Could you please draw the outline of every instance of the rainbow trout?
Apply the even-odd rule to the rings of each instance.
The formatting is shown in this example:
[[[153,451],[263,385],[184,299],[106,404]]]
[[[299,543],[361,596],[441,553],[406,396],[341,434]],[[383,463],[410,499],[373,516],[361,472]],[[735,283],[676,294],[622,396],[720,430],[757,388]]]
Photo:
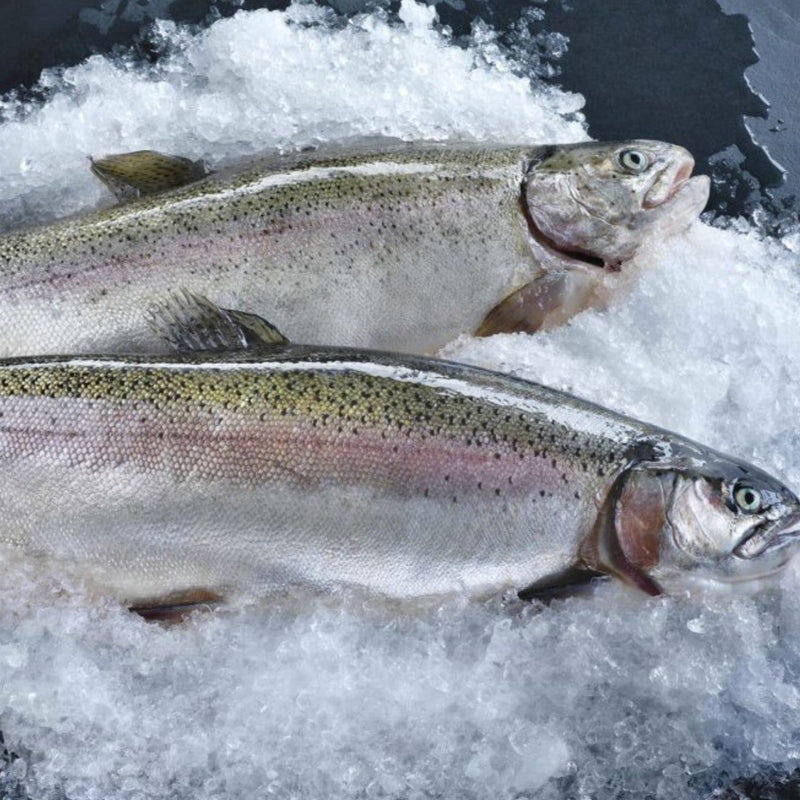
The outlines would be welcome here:
[[[757,468],[670,433],[552,389],[476,368],[425,358],[359,350],[262,343],[224,352],[198,352],[204,342],[227,348],[230,338],[217,323],[186,331],[173,319],[178,344],[195,350],[162,357],[50,357],[17,359],[0,363],[0,542],[7,551],[33,557],[55,570],[76,574],[97,590],[141,610],[212,600],[247,600],[277,593],[353,587],[397,599],[462,592],[475,597],[514,588],[527,597],[601,574],[614,576],[652,595],[704,584],[726,586],[754,583],[779,571],[799,547],[800,502],[784,485]],[[243,338],[265,339],[247,314],[241,319],[219,312]]]
[[[95,160],[91,168],[121,194],[145,194],[178,183],[186,184],[105,210],[0,237],[0,355],[107,352],[162,352],[163,345],[145,323],[147,310],[178,288],[206,296],[216,303],[264,315],[280,325],[289,322],[299,339],[427,353],[465,332],[531,331],[559,324],[585,307],[604,304],[612,274],[651,236],[669,236],[686,228],[705,206],[709,185],[706,176],[690,178],[694,161],[684,148],[658,142],[635,141],[538,147],[385,142],[347,146],[238,164],[198,180],[198,166],[184,159],[146,152]]]

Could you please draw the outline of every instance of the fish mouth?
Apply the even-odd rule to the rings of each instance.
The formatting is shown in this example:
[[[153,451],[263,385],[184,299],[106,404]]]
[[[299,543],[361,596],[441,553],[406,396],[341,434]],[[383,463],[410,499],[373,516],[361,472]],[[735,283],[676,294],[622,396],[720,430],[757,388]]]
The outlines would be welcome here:
[[[659,172],[644,197],[643,208],[649,210],[671,202],[678,194],[691,186],[700,189],[700,184],[705,184],[707,198],[710,182],[707,176],[692,176],[695,163],[693,157],[687,152],[677,165],[669,165]]]
[[[800,546],[800,511],[796,511],[790,515],[777,520],[767,521],[756,526],[751,533],[734,548],[733,554],[740,558],[749,559],[756,558],[770,552],[794,546]]]

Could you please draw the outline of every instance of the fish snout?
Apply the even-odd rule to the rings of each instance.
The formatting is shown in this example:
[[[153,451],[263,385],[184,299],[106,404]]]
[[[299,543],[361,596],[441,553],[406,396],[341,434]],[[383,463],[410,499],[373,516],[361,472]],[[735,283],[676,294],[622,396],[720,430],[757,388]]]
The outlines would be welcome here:
[[[751,559],[759,557],[765,554],[792,547],[796,548],[800,547],[800,508],[776,519],[766,521],[757,526],[747,537],[734,548],[734,554],[741,558]]]
[[[643,208],[648,209],[655,208],[669,202],[682,190],[692,184],[705,190],[704,206],[710,190],[710,181],[707,176],[699,176],[691,177],[695,164],[693,156],[686,149],[676,147],[670,163],[657,173],[655,179],[645,195],[643,201]]]

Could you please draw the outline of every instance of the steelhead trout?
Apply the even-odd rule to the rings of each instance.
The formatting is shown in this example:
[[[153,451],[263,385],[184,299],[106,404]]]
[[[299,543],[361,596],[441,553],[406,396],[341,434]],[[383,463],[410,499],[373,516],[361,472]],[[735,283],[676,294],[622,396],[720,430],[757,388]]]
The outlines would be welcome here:
[[[558,324],[584,308],[605,303],[607,278],[651,236],[670,236],[691,224],[706,203],[709,185],[706,176],[690,177],[694,161],[684,148],[658,142],[588,143],[547,147],[383,142],[245,162],[198,179],[196,163],[146,152],[95,160],[91,167],[121,194],[120,183],[139,195],[175,183],[189,183],[105,210],[0,237],[0,356],[104,352],[162,352],[163,345],[145,323],[146,310],[178,288],[207,296],[216,303],[267,316],[281,326],[288,322],[301,340],[429,353],[464,332],[532,331]]]
[[[696,584],[731,585],[757,581],[779,571],[799,547],[800,505],[794,494],[760,469],[662,430],[543,386],[476,368],[425,358],[346,349],[267,344],[231,352],[187,352],[165,357],[47,357],[10,360],[0,363],[0,542],[5,552],[38,559],[49,569],[77,575],[99,591],[140,610],[211,600],[248,600],[278,593],[353,587],[397,599],[462,592],[476,597],[512,588],[527,597],[601,574],[614,576],[650,594],[681,591]],[[178,344],[212,338],[202,331],[178,336]]]

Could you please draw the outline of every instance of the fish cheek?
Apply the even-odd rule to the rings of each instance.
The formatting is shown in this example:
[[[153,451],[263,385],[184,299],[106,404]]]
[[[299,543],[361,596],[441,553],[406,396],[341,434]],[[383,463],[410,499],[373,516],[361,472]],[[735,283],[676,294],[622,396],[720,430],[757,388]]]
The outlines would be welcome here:
[[[688,562],[710,562],[726,556],[731,551],[734,542],[739,541],[751,524],[749,518],[742,518],[738,526],[735,516],[726,507],[718,488],[705,479],[686,480],[677,491],[669,515],[669,520],[675,545]]]
[[[526,176],[523,182],[524,209],[529,223],[537,234],[558,250],[570,250],[574,248],[576,239],[584,237],[577,233],[585,223],[585,214],[581,206],[574,199],[582,194],[576,185],[574,176],[568,174],[546,173],[533,173]]]
[[[564,256],[577,259],[599,267],[606,266],[616,267],[634,254],[639,244],[636,217],[638,210],[636,202],[631,202],[629,189],[616,180],[604,179],[584,171],[579,174],[561,175],[532,175],[526,178],[524,187],[525,213],[531,234],[535,239]]]

